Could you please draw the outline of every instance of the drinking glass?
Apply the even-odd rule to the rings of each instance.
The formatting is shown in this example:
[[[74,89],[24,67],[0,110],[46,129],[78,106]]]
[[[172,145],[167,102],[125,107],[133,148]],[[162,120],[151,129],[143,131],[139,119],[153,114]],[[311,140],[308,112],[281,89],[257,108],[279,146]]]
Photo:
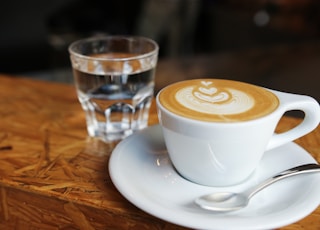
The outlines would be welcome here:
[[[148,121],[149,111],[154,93],[155,71],[158,55],[158,46],[156,42],[148,38],[131,36],[109,36],[105,37],[96,37],[80,40],[73,43],[69,46],[70,57],[73,69],[73,74],[78,98],[86,115],[86,119],[88,134],[93,137],[97,137],[107,142],[117,141],[123,139],[137,130],[147,127]]]

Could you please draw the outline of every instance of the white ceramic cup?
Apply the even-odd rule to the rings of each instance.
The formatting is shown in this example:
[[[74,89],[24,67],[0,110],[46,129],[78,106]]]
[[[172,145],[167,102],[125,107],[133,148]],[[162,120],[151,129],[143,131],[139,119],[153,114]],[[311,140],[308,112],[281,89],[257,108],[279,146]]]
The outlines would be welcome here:
[[[274,111],[266,115],[260,117],[242,121],[205,121],[201,119],[187,117],[188,112],[184,111],[179,114],[170,110],[161,103],[160,95],[169,88],[167,86],[158,93],[156,100],[159,120],[162,127],[165,142],[169,156],[175,168],[183,177],[192,182],[208,186],[228,186],[240,183],[247,179],[254,171],[258,165],[264,153],[267,151],[292,141],[310,132],[318,126],[320,118],[320,112],[319,103],[314,99],[308,96],[291,94],[258,87],[272,93],[278,100],[278,104]],[[303,121],[295,127],[287,131],[280,134],[275,133],[276,126],[284,113],[292,110],[299,110],[305,113]],[[215,79],[198,79],[193,82],[206,81],[215,83]],[[175,93],[171,93],[165,100],[175,97]],[[232,81],[229,82],[232,89]],[[180,103],[179,107],[183,108]]]

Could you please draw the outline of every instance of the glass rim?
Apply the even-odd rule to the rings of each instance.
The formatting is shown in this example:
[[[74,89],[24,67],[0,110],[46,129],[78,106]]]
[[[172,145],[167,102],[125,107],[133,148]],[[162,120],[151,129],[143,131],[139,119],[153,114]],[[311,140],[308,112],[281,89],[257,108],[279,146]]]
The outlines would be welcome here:
[[[108,36],[103,36],[91,37],[78,40],[75,41],[70,44],[68,48],[69,54],[75,56],[79,58],[88,60],[105,61],[112,61],[110,62],[117,61],[127,61],[141,59],[147,58],[158,54],[159,48],[158,43],[153,40],[149,38],[141,36],[135,36],[115,35],[112,35]],[[153,50],[146,53],[140,54],[135,55],[137,56],[127,57],[120,57],[122,58],[116,57],[109,57],[111,58],[105,57],[91,57],[80,53],[73,50],[73,48],[81,43],[87,42],[97,41],[102,40],[100,41],[109,40],[111,39],[124,39],[128,40],[132,39],[139,40],[143,40],[148,42],[153,45],[154,45],[154,49]]]

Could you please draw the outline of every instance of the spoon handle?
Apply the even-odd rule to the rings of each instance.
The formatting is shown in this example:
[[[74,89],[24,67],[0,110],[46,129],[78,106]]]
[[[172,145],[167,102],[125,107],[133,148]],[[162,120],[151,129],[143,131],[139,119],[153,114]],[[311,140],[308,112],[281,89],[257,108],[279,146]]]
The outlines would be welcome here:
[[[248,196],[249,199],[255,195],[258,192],[268,186],[276,182],[285,178],[293,176],[307,173],[320,172],[320,165],[318,164],[313,163],[309,164],[306,164],[291,168],[284,171],[263,182],[257,186],[252,190],[251,191]]]

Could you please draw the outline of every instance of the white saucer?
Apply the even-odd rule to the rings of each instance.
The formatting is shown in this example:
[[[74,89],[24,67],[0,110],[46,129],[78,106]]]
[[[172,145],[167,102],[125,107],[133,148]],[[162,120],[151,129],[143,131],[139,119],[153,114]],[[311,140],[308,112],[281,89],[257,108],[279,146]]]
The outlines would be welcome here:
[[[306,151],[296,144],[290,143],[266,153],[260,165],[254,174],[243,184],[226,188],[215,188],[198,185],[183,178],[175,171],[168,157],[164,143],[160,126],[153,126],[134,134],[121,142],[112,153],[109,165],[110,176],[113,182],[122,195],[139,208],[157,217],[172,223],[195,229],[232,229],[236,230],[265,229],[278,228],[296,222],[311,213],[320,203],[320,174],[312,174],[297,176],[278,182],[262,191],[254,197],[246,208],[239,211],[226,213],[216,213],[200,209],[192,202],[196,197],[219,190],[241,191],[280,171],[300,164],[317,162]]]

